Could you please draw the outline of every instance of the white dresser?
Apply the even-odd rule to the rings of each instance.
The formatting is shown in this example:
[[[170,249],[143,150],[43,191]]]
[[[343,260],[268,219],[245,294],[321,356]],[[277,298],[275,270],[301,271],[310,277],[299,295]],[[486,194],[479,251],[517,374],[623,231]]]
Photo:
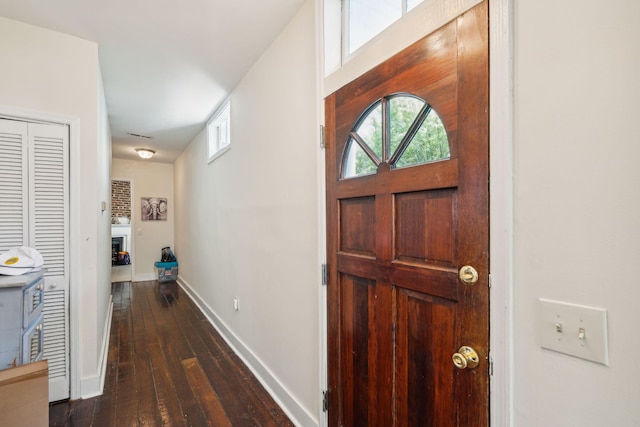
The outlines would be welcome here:
[[[43,355],[43,323],[44,285],[43,271],[17,276],[0,276],[0,370],[32,362],[41,360]]]

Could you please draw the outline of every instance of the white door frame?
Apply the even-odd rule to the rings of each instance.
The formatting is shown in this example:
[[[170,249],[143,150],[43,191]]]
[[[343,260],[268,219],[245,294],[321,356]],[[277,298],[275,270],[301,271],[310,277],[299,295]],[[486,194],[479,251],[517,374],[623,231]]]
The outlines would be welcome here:
[[[25,109],[16,107],[0,105],[0,117],[25,121],[50,123],[67,125],[69,129],[69,231],[69,244],[68,253],[72,254],[78,251],[77,245],[80,239],[80,221],[73,221],[73,212],[80,212],[80,194],[77,185],[71,185],[75,182],[80,182],[80,118]],[[80,275],[80,266],[75,257],[69,256],[69,263],[69,364],[70,386],[70,400],[80,398],[80,376],[79,355],[80,347],[79,320],[80,308],[79,287],[76,282]]]
[[[513,31],[512,24],[513,0],[489,0],[490,88],[490,244],[490,357],[492,372],[490,383],[490,404],[491,426],[513,426],[513,420],[513,64]]]

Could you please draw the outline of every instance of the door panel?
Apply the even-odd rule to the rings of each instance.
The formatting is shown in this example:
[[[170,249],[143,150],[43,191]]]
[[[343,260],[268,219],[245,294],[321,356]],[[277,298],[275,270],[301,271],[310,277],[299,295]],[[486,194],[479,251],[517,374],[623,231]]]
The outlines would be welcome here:
[[[361,198],[344,199],[340,201],[340,250],[345,253],[365,255],[375,257],[375,197],[363,197]]]
[[[391,298],[390,287],[378,285],[372,280],[346,274],[340,276],[341,301],[343,305],[341,320],[342,347],[340,352],[345,382],[342,392],[341,405],[345,410],[345,425],[391,425],[391,407],[380,405],[389,401],[392,391],[391,355],[383,351],[391,345],[392,335],[386,324],[386,320],[390,314]]]
[[[54,401],[70,398],[69,327],[69,269],[68,264],[69,232],[69,128],[64,125],[29,123],[30,168],[29,175],[30,237],[29,241],[43,256],[47,270],[44,274],[45,279],[44,318],[44,357],[49,363],[49,400]]]
[[[455,268],[455,222],[456,204],[455,191],[450,189],[399,194],[396,196],[395,235],[396,260],[428,265]]]
[[[397,348],[402,350],[397,353],[398,376],[397,383],[404,386],[398,388],[398,420],[407,420],[397,425],[416,426],[440,426],[449,425],[453,414],[450,411],[450,404],[442,400],[451,397],[453,384],[452,377],[454,368],[451,362],[450,348],[455,345],[453,341],[453,325],[455,305],[451,301],[411,291],[400,289],[398,293],[397,306],[398,317],[397,322]],[[434,350],[425,352],[424,347]],[[445,365],[448,369],[437,369]]]
[[[486,3],[482,3],[328,97],[325,104],[327,155],[327,195],[329,422],[333,426],[488,426],[488,21]],[[389,106],[399,96],[417,97],[436,112],[445,127],[450,157],[397,169],[395,163],[403,154],[401,150],[413,143],[413,130],[423,125],[402,123],[392,131],[390,122],[398,119]],[[451,357],[464,344],[476,349],[482,362],[476,369],[456,370]],[[458,280],[458,270],[467,263],[479,272],[479,281],[471,287]],[[351,148],[357,141],[362,148],[359,160],[367,164],[366,174],[358,173]],[[368,130],[363,122],[372,110],[380,120]],[[349,155],[349,171],[342,171]],[[404,144],[398,132],[407,134]]]

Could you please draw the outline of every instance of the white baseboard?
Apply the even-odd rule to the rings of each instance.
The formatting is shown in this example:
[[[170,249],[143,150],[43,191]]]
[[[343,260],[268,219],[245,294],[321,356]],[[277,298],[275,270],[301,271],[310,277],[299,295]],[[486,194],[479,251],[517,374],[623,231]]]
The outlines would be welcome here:
[[[108,312],[105,321],[101,352],[99,359],[99,370],[96,376],[82,378],[81,383],[81,398],[84,399],[102,395],[105,381],[109,347],[109,342],[113,311],[113,305],[112,294],[109,301]]]
[[[137,274],[133,277],[133,281],[135,282],[144,281],[150,281],[158,279],[155,273],[145,273],[143,274]]]
[[[227,326],[188,283],[178,274],[178,284],[185,291],[207,318],[210,322],[236,354],[250,370],[266,390],[279,405],[296,426],[309,426],[318,427],[318,421],[313,418],[287,390],[261,361]]]

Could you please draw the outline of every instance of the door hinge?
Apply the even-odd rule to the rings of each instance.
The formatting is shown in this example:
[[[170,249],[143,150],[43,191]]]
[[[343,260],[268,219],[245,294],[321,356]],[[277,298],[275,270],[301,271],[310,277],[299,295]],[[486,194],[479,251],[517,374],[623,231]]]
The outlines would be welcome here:
[[[325,263],[324,262],[321,266],[322,282],[322,286],[326,286],[327,284],[327,264]]]
[[[322,404],[323,412],[327,412],[328,410],[328,392],[329,391],[325,390],[323,392],[323,402]]]
[[[322,149],[326,148],[325,132],[325,128],[324,125],[320,125],[320,146]]]
[[[491,352],[489,352],[489,376],[492,377],[493,377],[494,369],[494,363],[493,358],[491,354]]]

